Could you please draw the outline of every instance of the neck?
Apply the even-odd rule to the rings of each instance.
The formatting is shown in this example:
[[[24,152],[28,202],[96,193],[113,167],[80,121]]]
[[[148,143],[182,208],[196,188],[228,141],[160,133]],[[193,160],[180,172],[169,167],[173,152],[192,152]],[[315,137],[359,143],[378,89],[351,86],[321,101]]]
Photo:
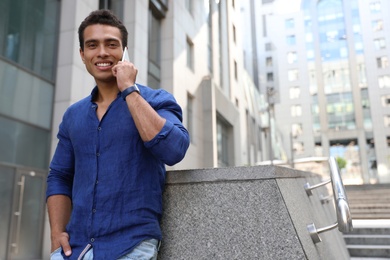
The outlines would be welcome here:
[[[117,95],[119,91],[115,81],[115,84],[111,83],[103,82],[97,82],[98,91],[97,100],[95,101],[100,102],[110,102],[110,103],[117,98]]]

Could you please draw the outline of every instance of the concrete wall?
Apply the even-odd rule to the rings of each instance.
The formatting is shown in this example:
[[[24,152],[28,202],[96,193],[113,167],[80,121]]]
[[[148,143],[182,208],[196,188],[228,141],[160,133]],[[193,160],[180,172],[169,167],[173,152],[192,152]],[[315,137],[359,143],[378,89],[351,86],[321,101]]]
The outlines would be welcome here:
[[[318,196],[327,194],[327,188],[323,187],[313,191],[314,195],[308,198],[303,187],[305,183],[316,184],[320,181],[318,176],[281,167],[271,166],[260,166],[256,167],[243,167],[174,171],[168,172],[166,189],[164,195],[164,213],[162,221],[163,240],[159,256],[159,260],[172,259],[324,259],[350,259],[341,233],[336,229],[319,234],[323,241],[314,245],[307,230],[307,225],[314,222],[318,229],[332,224],[337,220],[333,204],[321,204]]]

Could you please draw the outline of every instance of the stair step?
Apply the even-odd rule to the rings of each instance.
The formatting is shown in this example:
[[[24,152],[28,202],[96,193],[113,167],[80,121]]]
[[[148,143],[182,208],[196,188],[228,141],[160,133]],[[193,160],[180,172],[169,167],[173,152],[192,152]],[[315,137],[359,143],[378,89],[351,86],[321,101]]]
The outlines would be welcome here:
[[[350,257],[350,260],[389,260],[390,258],[389,256],[389,258],[387,257]]]
[[[390,245],[346,245],[347,248],[351,257],[389,257],[390,255]]]
[[[367,245],[390,245],[390,235],[381,235],[373,234],[369,235],[355,234],[345,234],[344,237],[345,241],[347,245],[360,245],[362,244]]]
[[[361,245],[347,245],[347,248],[350,249],[386,249],[390,250],[390,245],[365,245],[359,244]]]
[[[386,236],[390,236],[390,228],[354,228],[351,232],[345,233],[344,232],[344,236],[350,236],[354,235],[359,236],[371,235],[376,236],[382,236],[380,235]]]

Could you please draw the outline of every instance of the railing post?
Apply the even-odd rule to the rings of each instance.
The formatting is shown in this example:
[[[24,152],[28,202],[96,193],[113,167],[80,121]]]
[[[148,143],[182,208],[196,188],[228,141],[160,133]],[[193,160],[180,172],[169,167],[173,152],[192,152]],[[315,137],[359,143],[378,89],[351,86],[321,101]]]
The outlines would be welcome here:
[[[347,197],[340,173],[338,168],[336,159],[333,157],[329,157],[330,173],[330,180],[311,186],[308,182],[304,186],[305,190],[308,196],[312,196],[312,190],[319,187],[331,182],[332,184],[333,196],[335,203],[337,217],[337,221],[335,224],[322,228],[316,228],[314,223],[308,225],[307,228],[312,239],[314,243],[322,242],[319,236],[320,233],[328,231],[333,229],[337,227],[340,232],[350,232],[353,230],[352,219],[350,211]],[[324,204],[328,199],[328,197],[321,197],[321,203]]]

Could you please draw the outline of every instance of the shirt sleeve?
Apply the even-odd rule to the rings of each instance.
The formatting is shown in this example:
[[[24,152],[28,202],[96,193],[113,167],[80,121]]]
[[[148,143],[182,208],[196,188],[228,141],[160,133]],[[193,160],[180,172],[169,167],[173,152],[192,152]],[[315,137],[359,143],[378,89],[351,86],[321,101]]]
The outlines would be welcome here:
[[[72,145],[66,130],[65,115],[63,121],[59,127],[59,131],[57,136],[59,140],[54,155],[50,164],[50,169],[49,174],[47,179],[47,183],[46,198],[52,195],[64,195],[72,197],[72,191],[74,171],[74,154]]]
[[[182,112],[181,108],[170,94],[167,93],[164,97],[164,100],[160,100],[159,105],[155,108],[160,116],[166,119],[166,121],[160,132],[151,140],[145,143],[145,147],[149,149],[153,153],[155,157],[159,159],[167,165],[171,166],[181,161],[184,157],[190,143],[189,133],[182,124]]]

